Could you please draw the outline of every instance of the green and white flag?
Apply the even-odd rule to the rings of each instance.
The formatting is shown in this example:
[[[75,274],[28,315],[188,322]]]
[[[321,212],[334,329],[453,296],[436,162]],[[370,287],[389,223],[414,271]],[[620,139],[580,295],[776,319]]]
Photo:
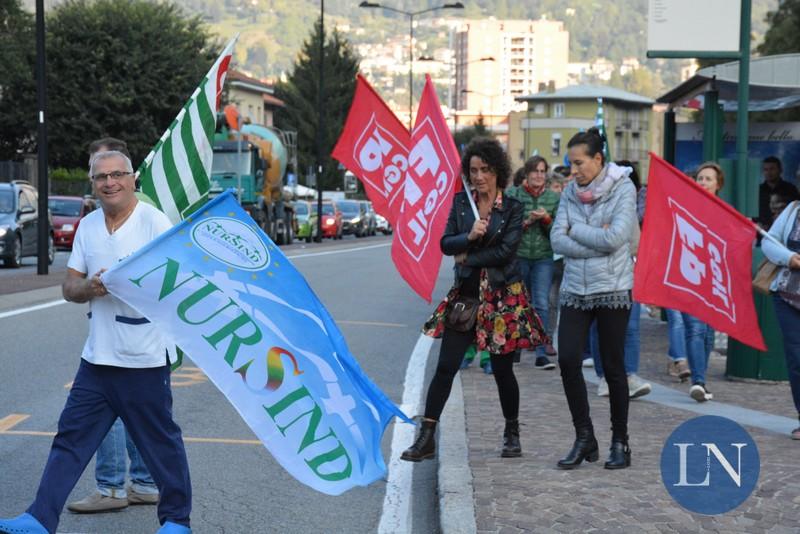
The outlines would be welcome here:
[[[605,126],[603,104],[603,98],[597,98],[597,103],[598,105],[595,120],[595,125],[598,129],[600,133],[605,139],[603,151],[606,161],[610,161],[610,150]]]
[[[220,99],[237,35],[227,45],[206,76],[139,168],[138,172],[142,186],[142,192],[151,200],[153,204],[166,214],[175,225],[208,200],[213,152],[213,138],[216,127],[216,119],[220,106]]]

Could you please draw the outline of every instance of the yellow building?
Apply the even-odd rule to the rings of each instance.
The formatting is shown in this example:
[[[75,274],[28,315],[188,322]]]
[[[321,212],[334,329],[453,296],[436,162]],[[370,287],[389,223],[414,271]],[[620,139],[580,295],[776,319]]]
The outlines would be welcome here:
[[[598,99],[602,97],[605,128],[609,144],[611,158],[615,160],[628,160],[639,164],[640,175],[645,179],[648,171],[648,151],[652,150],[653,105],[654,101],[646,97],[610,87],[590,85],[578,85],[556,90],[518,97],[517,101],[527,103],[527,111],[518,126],[509,128],[509,148],[522,146],[524,152],[510,155],[515,162],[537,154],[547,159],[552,166],[564,164],[567,143],[574,134],[594,126],[598,107]]]
[[[227,73],[226,81],[228,88],[228,101],[236,105],[243,117],[253,123],[273,127],[273,115],[276,108],[285,106],[284,102],[274,96],[274,90],[272,86],[238,71],[231,69]]]

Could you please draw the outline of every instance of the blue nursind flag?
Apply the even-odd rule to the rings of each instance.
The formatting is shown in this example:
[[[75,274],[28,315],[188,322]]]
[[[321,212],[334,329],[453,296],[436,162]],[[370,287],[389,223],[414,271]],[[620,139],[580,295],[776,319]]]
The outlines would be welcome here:
[[[337,495],[357,485],[366,485],[387,474],[380,446],[385,427],[394,416],[411,422],[368,378],[350,352],[338,327],[302,276],[237,203],[230,190],[206,204],[188,218],[105,273],[102,280],[110,292],[146,316],[192,356],[194,361],[221,391],[280,464],[298,480],[323,493]]]

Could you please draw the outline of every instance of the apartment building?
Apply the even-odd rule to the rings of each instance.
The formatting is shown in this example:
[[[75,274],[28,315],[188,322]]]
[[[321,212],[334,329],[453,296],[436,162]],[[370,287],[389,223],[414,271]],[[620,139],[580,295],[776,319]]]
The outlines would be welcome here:
[[[514,99],[539,91],[541,87],[561,88],[567,84],[567,74],[569,35],[562,22],[544,19],[536,20],[497,20],[492,18],[483,20],[466,20],[457,30],[455,40],[455,119],[457,128],[473,124],[481,114],[488,125],[507,124],[508,112],[522,109],[526,107]]]

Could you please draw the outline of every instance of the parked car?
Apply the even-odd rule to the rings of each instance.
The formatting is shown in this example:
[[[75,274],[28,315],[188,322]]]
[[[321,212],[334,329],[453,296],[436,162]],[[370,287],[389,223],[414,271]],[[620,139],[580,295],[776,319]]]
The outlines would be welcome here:
[[[19,267],[24,256],[37,256],[38,222],[38,194],[35,188],[25,181],[15,181],[10,183],[0,183],[0,257],[6,266]],[[49,263],[52,264],[55,258],[54,238],[51,223],[49,229],[48,256]]]
[[[310,222],[311,210],[316,207],[316,204],[313,205],[307,201],[296,201],[294,204],[294,231],[296,239],[304,239],[309,243],[312,239],[312,228]]]
[[[347,235],[351,234],[360,237],[367,235],[367,228],[368,222],[366,218],[366,212],[359,201],[353,200],[342,200],[337,202],[337,207],[342,211],[343,225],[343,234]]]
[[[380,214],[376,214],[376,229],[382,233],[382,234],[387,235],[391,234],[393,230],[387,219]]]
[[[51,196],[48,200],[48,204],[52,219],[54,231],[55,247],[71,249],[74,237],[81,220],[85,216],[96,209],[96,204],[94,199],[71,196]]]
[[[328,201],[322,202],[322,234],[323,238],[328,237],[335,239],[341,239],[343,235],[343,218],[342,213],[338,207],[338,202]],[[309,224],[311,225],[312,239],[317,237],[318,233],[317,226],[317,215],[316,206],[312,206],[311,213],[309,220]]]
[[[361,201],[360,203],[363,211],[364,211],[367,224],[366,225],[366,235],[372,236],[376,235],[376,228],[377,224],[376,217],[376,213],[373,208],[372,203],[368,201]]]

